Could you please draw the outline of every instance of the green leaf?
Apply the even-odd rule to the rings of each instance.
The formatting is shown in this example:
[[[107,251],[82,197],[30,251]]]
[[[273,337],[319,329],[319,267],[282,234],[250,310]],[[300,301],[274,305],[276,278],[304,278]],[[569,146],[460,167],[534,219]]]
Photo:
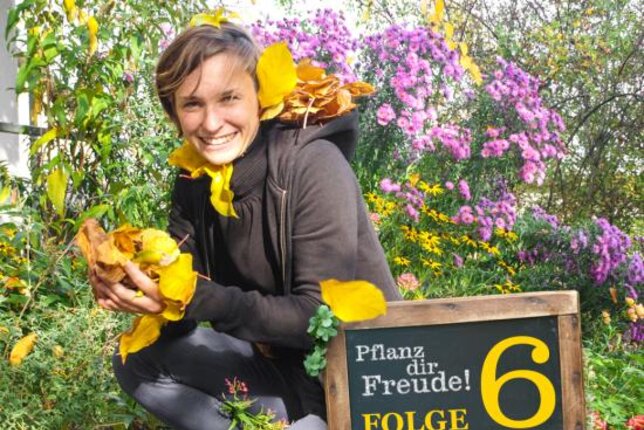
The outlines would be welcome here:
[[[30,149],[30,155],[34,155],[40,148],[48,143],[54,139],[58,136],[58,128],[54,127],[45,133],[36,140]]]

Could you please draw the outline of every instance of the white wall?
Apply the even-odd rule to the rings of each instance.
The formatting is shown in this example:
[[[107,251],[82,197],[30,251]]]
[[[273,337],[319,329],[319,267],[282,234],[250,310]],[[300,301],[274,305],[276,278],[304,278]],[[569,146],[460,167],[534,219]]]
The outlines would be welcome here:
[[[29,125],[29,111],[28,96],[24,94],[17,98],[13,90],[15,83],[17,68],[17,64],[7,50],[4,35],[6,27],[8,11],[14,4],[14,0],[0,0],[0,122],[25,125]],[[0,132],[0,161],[8,161],[12,175],[27,177],[28,175],[26,148],[27,137],[18,135]]]

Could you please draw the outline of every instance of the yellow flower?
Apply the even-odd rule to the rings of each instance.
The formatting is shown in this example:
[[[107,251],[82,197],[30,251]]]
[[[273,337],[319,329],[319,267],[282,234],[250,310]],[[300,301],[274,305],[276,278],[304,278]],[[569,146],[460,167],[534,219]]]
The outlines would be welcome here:
[[[607,325],[610,324],[611,320],[611,318],[610,314],[607,310],[603,310],[602,313],[602,319],[603,323]]]
[[[259,83],[259,90],[258,95],[260,106],[264,111],[260,119],[264,120],[273,118],[279,114],[281,110],[276,111],[276,107],[283,107],[284,98],[295,89],[297,82],[297,75],[292,56],[285,42],[280,42],[269,46],[264,51],[260,57],[257,64],[257,76]]]
[[[442,267],[442,264],[439,262],[427,259],[422,259],[422,262],[423,266],[427,267],[433,270],[434,270],[438,269]]]
[[[329,279],[320,282],[322,296],[322,300],[328,305],[337,318],[345,322],[351,322],[371,319],[386,313],[386,303],[382,291],[372,284],[366,281],[360,280],[342,282],[334,279]]]
[[[437,196],[443,194],[444,192],[443,188],[438,184],[431,185],[431,186],[424,182],[421,182],[418,187],[420,190],[428,194],[433,196]]]
[[[410,260],[404,257],[400,256],[396,256],[393,260],[394,264],[405,267],[409,266],[411,262],[410,261]]]

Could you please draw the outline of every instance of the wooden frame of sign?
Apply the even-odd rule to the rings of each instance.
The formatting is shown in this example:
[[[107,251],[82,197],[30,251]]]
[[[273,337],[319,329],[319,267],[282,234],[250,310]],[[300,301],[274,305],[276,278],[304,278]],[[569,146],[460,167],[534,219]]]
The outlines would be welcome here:
[[[484,426],[473,416],[468,428],[464,416],[458,416],[458,412],[452,412],[452,427],[448,421],[448,411],[428,413],[410,411],[387,415],[387,410],[373,410],[380,413],[366,414],[357,407],[353,417],[351,408],[359,401],[352,403],[359,395],[377,397],[372,394],[391,394],[387,398],[395,402],[396,389],[406,395],[410,389],[409,379],[405,382],[391,380],[389,387],[382,385],[378,375],[364,376],[358,368],[372,359],[386,360],[380,364],[374,361],[373,366],[382,366],[374,372],[387,372],[403,358],[405,363],[416,363],[412,373],[408,364],[405,371],[410,375],[422,373],[417,369],[420,364],[426,366],[431,364],[412,360],[415,346],[410,346],[408,351],[401,347],[387,348],[385,344],[369,345],[350,345],[352,351],[348,350],[347,336],[359,335],[376,336],[372,339],[389,339],[394,343],[413,337],[418,344],[434,336],[417,330],[433,331],[436,327],[459,328],[468,327],[475,335],[470,343],[478,343],[479,337],[495,331],[497,326],[512,325],[512,320],[531,323],[532,319],[547,320],[552,328],[544,331],[551,333],[556,347],[548,349],[559,362],[554,364],[558,379],[551,386],[556,388],[557,421],[562,429],[584,429],[585,415],[578,292],[574,291],[544,292],[398,302],[389,302],[387,314],[372,320],[354,323],[343,323],[337,336],[330,343],[327,355],[328,362],[326,371],[323,377],[327,404],[327,419],[330,430],[378,430],[413,429],[452,428],[457,429],[496,428]],[[486,374],[491,375],[494,383],[500,384],[502,373],[513,379],[524,377],[534,386],[539,385],[529,376],[510,376],[512,366],[499,367],[498,376],[496,366],[501,359],[497,356],[493,371]],[[483,382],[480,383],[481,394],[476,396],[476,401],[485,403],[485,398],[497,398],[496,416],[511,420],[520,418],[508,418],[503,412],[501,388],[497,386],[494,396],[483,396]],[[451,349],[461,338],[448,336],[439,348],[430,349],[432,353],[446,345]],[[449,367],[455,359],[469,354],[460,354],[456,351],[443,360]],[[541,412],[543,391],[528,387],[527,391],[536,392]],[[450,388],[461,388],[463,379],[453,381],[450,377]],[[424,404],[432,404],[437,397],[434,392],[434,397],[425,397]],[[434,428],[433,420],[443,417],[444,421]],[[350,371],[361,376],[350,381]],[[472,383],[472,392],[478,391],[479,385]],[[350,393],[351,384],[361,388]],[[532,356],[534,361],[536,345],[527,345],[533,347]],[[444,371],[442,381],[436,381],[446,386]],[[522,372],[540,373],[537,365],[536,370]],[[362,425],[355,425],[358,415]],[[484,365],[479,379],[483,380]],[[490,409],[486,405],[483,410],[489,413]],[[477,375],[471,381],[478,382]],[[506,422],[506,428],[514,428]],[[483,362],[488,361],[489,353]],[[432,363],[440,368],[439,363]],[[408,331],[403,334],[400,329]],[[405,353],[413,355],[404,357]],[[400,402],[406,404],[407,399]]]

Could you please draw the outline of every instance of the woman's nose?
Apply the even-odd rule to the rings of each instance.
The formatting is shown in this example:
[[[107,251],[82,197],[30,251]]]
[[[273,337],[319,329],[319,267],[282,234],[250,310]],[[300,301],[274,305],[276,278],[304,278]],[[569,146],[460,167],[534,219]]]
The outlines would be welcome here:
[[[202,128],[206,131],[210,133],[214,133],[218,131],[221,126],[223,122],[219,113],[214,109],[206,109],[204,113],[202,124]]]

